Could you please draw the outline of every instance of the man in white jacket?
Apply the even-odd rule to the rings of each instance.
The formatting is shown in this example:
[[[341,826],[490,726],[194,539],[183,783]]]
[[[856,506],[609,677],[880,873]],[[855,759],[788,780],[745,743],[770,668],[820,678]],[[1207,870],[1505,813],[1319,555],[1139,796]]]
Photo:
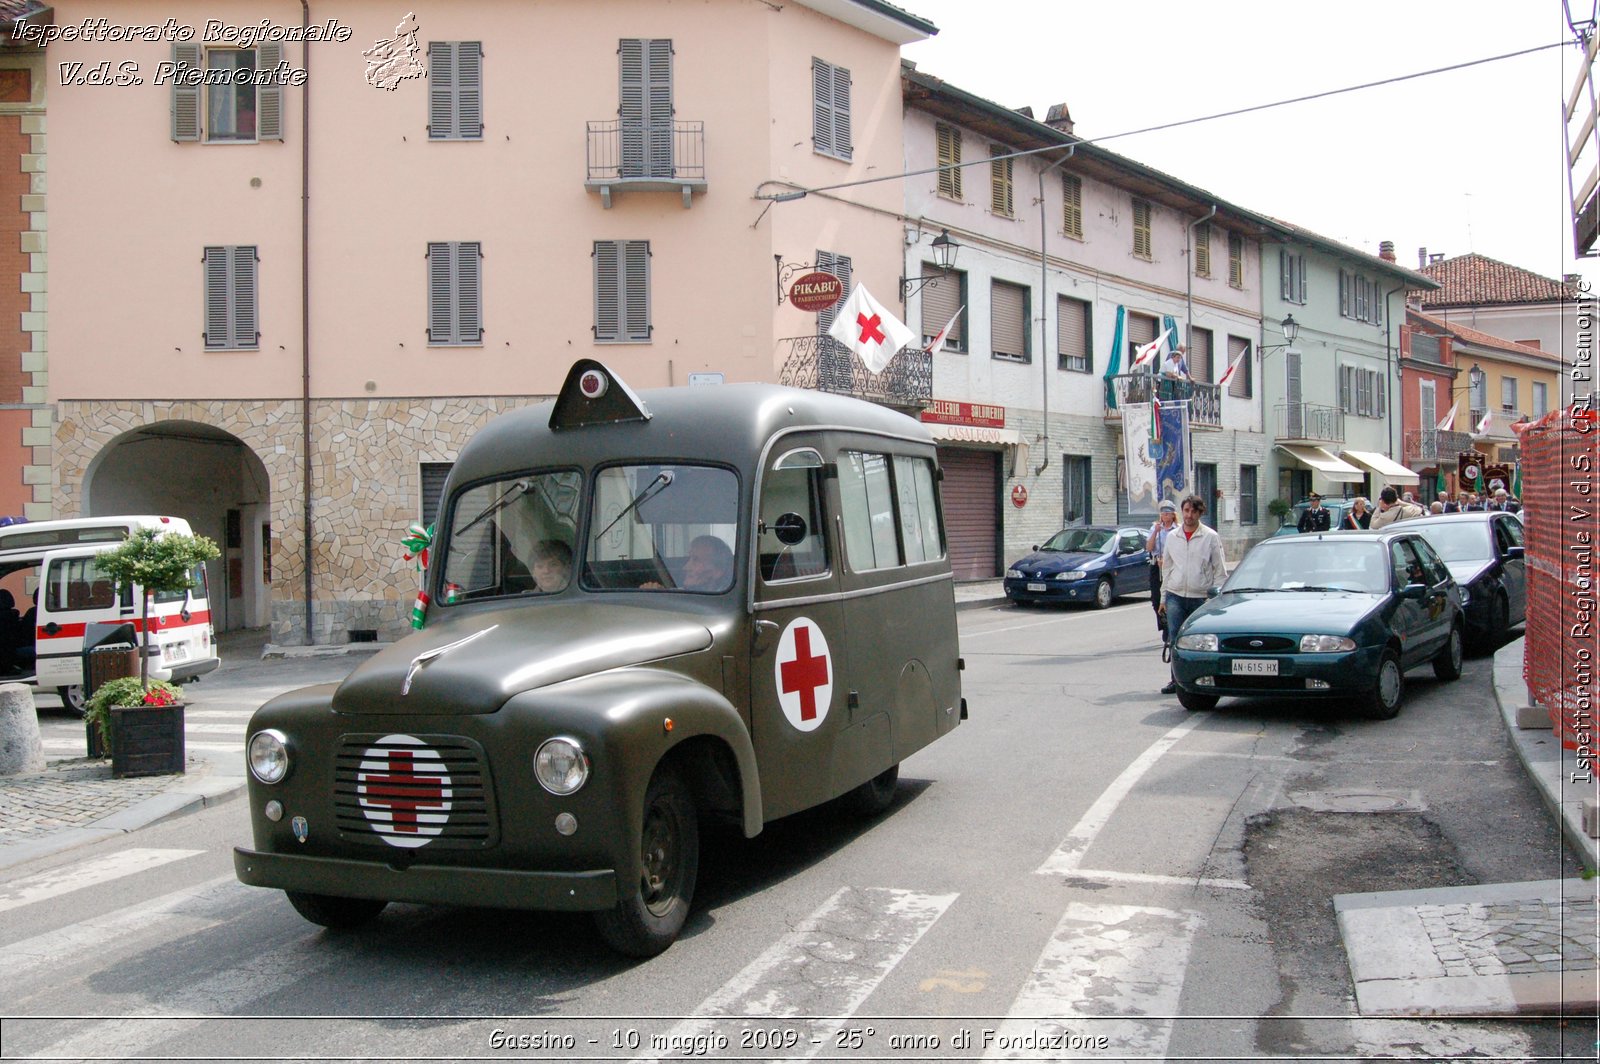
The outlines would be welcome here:
[[[1219,534],[1201,522],[1207,504],[1197,495],[1190,495],[1183,500],[1181,525],[1167,535],[1162,556],[1163,611],[1165,615],[1168,638],[1175,646],[1185,619],[1202,605],[1226,579],[1225,557]],[[1165,694],[1177,693],[1176,681],[1172,679],[1161,691]]]

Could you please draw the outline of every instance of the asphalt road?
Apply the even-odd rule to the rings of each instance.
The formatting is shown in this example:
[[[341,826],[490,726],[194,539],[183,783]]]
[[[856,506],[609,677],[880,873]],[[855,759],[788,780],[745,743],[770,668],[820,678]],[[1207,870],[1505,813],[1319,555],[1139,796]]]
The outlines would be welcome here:
[[[1334,893],[1552,878],[1579,873],[1506,743],[1494,713],[1489,658],[1470,659],[1462,681],[1446,684],[1417,669],[1399,719],[1362,722],[1337,706],[1233,702],[1193,715],[1157,692],[1165,678],[1148,604],[1127,600],[1107,612],[980,609],[960,615],[970,721],[905,764],[894,808],[871,822],[823,809],[772,824],[753,841],[719,832],[706,836],[696,910],[680,942],[653,962],[630,963],[607,952],[584,917],[394,906],[362,933],[331,934],[303,921],[279,895],[234,883],[229,848],[249,838],[242,801],[8,871],[0,883],[0,994],[5,1058],[160,1057],[547,1059],[1268,1059],[1593,1058],[1594,1026],[1550,1021],[1360,1020],[1329,900]],[[249,707],[279,689],[335,679],[358,659],[232,663],[189,693],[220,748],[240,737]]]

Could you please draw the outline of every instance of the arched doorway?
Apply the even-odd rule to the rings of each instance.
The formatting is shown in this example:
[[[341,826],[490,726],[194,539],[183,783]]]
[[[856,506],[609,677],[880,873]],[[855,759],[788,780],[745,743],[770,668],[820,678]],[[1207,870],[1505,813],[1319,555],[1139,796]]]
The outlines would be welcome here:
[[[192,421],[166,421],[136,428],[111,440],[89,463],[82,487],[82,512],[86,517],[125,514],[169,515],[186,519],[195,533],[213,539],[223,553],[206,567],[215,628],[218,632],[270,624],[270,482],[262,459],[250,448],[226,430]]]

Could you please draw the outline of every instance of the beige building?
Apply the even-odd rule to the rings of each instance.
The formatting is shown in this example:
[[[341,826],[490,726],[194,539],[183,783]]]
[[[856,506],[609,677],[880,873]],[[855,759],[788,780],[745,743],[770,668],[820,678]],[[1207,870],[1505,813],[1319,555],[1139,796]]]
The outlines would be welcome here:
[[[298,3],[62,2],[46,55],[61,77],[50,96],[49,399],[56,413],[52,474],[55,515],[170,511],[225,547],[210,576],[220,628],[271,624],[276,641],[342,642],[353,632],[401,633],[418,582],[398,543],[410,521],[431,519],[442,478],[466,437],[496,413],[550,395],[576,357],[598,357],[638,389],[694,382],[786,379],[816,385],[821,320],[780,300],[780,280],[822,262],[890,299],[901,271],[902,189],[894,181],[775,201],[782,193],[899,172],[903,144],[899,46],[937,32],[931,24],[876,0],[716,0],[690,5],[641,0],[550,0],[536,5],[423,2],[397,27],[398,8],[355,0],[320,4],[308,26]]]

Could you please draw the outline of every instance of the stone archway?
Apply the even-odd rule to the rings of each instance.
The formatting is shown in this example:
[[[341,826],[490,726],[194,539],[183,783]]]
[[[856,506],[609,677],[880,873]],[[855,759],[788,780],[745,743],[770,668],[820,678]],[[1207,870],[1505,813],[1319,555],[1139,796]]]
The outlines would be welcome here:
[[[108,440],[89,461],[82,478],[80,513],[85,516],[124,514],[170,515],[186,519],[196,534],[211,537],[222,551],[222,556],[206,566],[214,625],[218,632],[267,625],[271,620],[270,569],[271,511],[270,479],[262,459],[238,437],[217,427],[193,421],[171,420],[134,427]]]

